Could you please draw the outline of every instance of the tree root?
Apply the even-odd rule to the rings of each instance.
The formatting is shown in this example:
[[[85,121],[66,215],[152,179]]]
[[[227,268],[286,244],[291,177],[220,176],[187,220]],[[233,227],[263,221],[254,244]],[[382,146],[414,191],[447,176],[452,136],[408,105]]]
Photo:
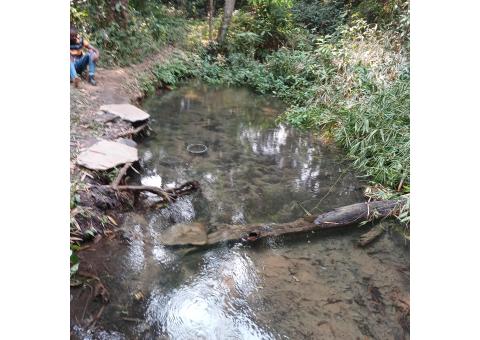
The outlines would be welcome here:
[[[112,138],[115,139],[123,137],[135,135],[137,134],[148,126],[148,123],[144,123],[146,124],[141,125],[136,128],[132,129],[119,133]]]
[[[122,179],[126,174],[132,163],[126,163],[119,172],[117,176],[113,182],[111,184],[112,187],[115,188],[119,185]]]
[[[183,184],[178,187],[169,189],[162,189],[158,187],[151,186],[133,185],[127,185],[112,187],[114,190],[123,191],[141,192],[144,191],[152,193],[157,195],[161,198],[161,202],[166,202],[170,203],[175,201],[180,197],[192,193],[200,188],[199,182],[195,181],[190,181]]]

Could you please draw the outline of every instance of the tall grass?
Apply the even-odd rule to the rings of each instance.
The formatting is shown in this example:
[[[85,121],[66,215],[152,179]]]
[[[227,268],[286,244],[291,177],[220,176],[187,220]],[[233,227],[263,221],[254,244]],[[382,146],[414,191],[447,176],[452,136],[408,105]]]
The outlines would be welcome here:
[[[318,84],[316,95],[312,97],[307,106],[295,106],[286,113],[285,120],[299,127],[321,128],[330,133],[337,142],[344,147],[356,167],[376,182],[398,189],[408,190],[410,176],[409,137],[409,69],[408,52],[402,45],[399,35],[389,31],[381,31],[374,27],[367,25],[364,20],[359,19],[341,28],[337,37],[327,36],[319,40],[315,53],[324,61],[323,66],[329,69],[328,76]]]

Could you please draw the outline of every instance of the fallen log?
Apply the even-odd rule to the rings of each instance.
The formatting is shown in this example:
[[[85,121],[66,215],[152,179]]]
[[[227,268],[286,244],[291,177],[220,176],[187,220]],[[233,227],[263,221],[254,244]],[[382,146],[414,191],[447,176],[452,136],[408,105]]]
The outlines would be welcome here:
[[[343,227],[359,223],[365,221],[371,221],[393,215],[397,213],[405,201],[405,197],[397,200],[367,202],[354,204],[338,208],[328,212],[315,216],[306,216],[289,223],[260,223],[241,225],[224,224],[211,226],[210,228],[200,227],[196,224],[177,224],[168,229],[162,236],[162,243],[169,246],[190,245],[202,246],[214,244],[227,241],[236,241],[241,240],[247,242],[253,242],[262,238],[279,236],[280,235],[304,232],[315,230],[323,230]],[[188,233],[188,240],[186,243],[185,236]]]

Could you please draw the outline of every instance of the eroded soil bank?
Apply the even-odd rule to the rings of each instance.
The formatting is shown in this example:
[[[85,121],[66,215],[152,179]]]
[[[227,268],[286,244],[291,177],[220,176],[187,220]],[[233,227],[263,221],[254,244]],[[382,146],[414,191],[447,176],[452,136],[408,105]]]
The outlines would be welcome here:
[[[143,106],[152,115],[151,134],[139,145],[142,170],[137,180],[146,185],[172,186],[190,180],[199,180],[203,191],[182,198],[166,208],[130,213],[118,229],[118,238],[100,240],[79,253],[82,271],[92,276],[72,289],[71,318],[72,338],[85,339],[404,339],[409,337],[409,247],[395,232],[387,232],[368,248],[357,248],[356,241],[370,226],[354,227],[341,232],[311,233],[269,239],[254,243],[222,244],[216,247],[200,249],[165,247],[161,241],[161,235],[175,223],[201,222],[210,225],[216,223],[282,222],[292,220],[304,214],[303,208],[313,211],[321,198],[325,197],[318,208],[322,211],[363,200],[362,186],[339,151],[322,143],[314,136],[276,123],[275,118],[283,109],[282,104],[267,96],[258,96],[242,89],[215,89],[196,85],[187,86],[161,97],[151,97]],[[204,156],[193,156],[185,150],[190,143],[201,143],[210,147]],[[143,195],[143,201],[155,200],[153,196]],[[103,287],[107,293],[94,298]]]

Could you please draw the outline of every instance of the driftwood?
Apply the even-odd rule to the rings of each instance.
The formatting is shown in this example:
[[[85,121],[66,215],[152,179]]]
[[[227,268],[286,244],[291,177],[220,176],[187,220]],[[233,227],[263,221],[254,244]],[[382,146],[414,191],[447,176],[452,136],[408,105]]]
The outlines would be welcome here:
[[[179,245],[185,245],[184,238],[187,229],[190,239],[194,239],[194,242],[190,241],[189,244],[194,245],[212,245],[220,242],[242,240],[248,242],[253,242],[260,238],[271,237],[287,234],[344,227],[366,221],[370,221],[396,214],[404,202],[404,198],[399,200],[379,201],[359,203],[347,206],[341,207],[317,216],[306,216],[289,223],[260,223],[241,225],[237,225],[223,224],[210,227],[210,231],[207,232],[207,228],[195,228],[198,235],[193,238],[192,229],[187,228],[184,224],[172,226],[165,234],[162,238],[162,242],[166,245],[174,246]]]

